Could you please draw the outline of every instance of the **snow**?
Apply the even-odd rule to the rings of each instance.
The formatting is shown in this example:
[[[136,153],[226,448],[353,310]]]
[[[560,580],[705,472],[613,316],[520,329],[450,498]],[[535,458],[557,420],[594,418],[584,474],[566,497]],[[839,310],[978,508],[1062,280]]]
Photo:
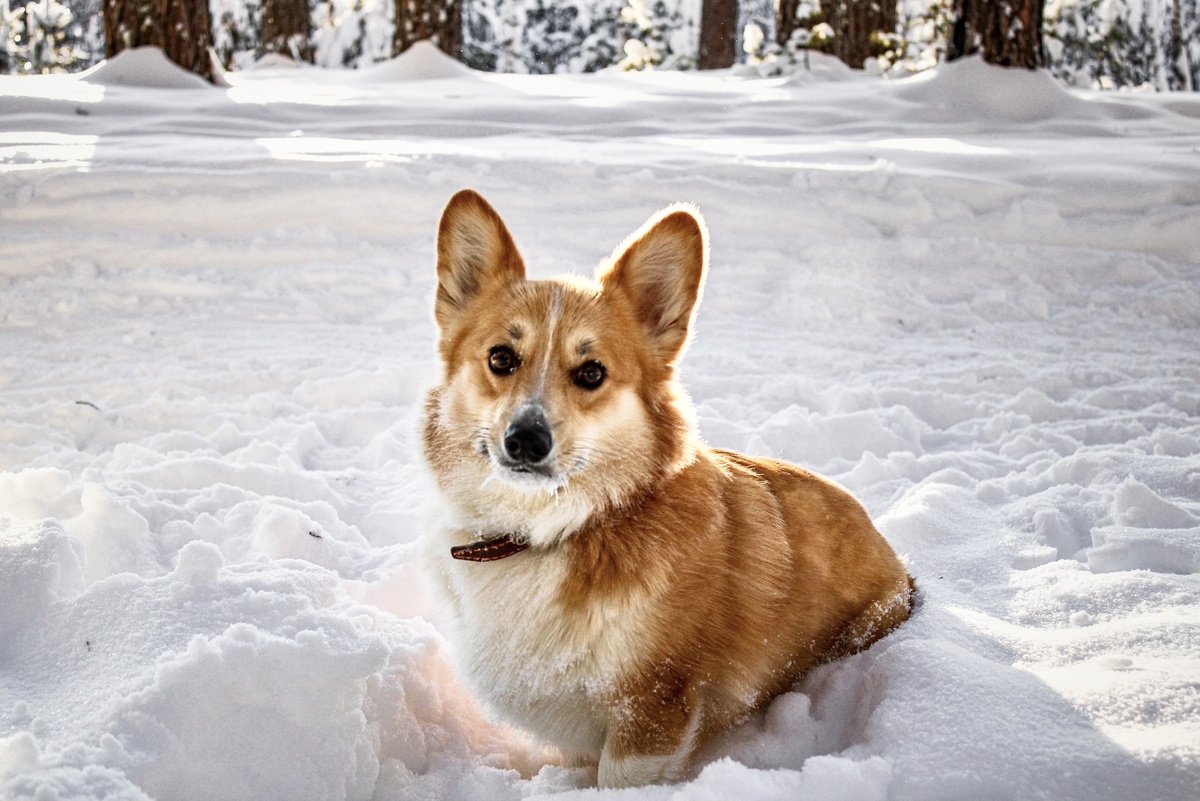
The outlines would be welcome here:
[[[228,75],[230,88],[201,87],[149,52],[131,52],[80,76],[0,78],[0,740],[0,797],[96,799],[516,799],[520,798],[801,799],[1193,798],[1200,776],[1200,98],[1065,90],[1046,77],[965,62],[899,82],[829,71],[793,79],[686,73],[523,76],[464,73],[430,50],[361,73],[269,67]],[[710,281],[683,372],[709,443],[787,458],[832,476],[859,496],[920,583],[914,618],[866,652],[816,670],[761,714],[710,745],[694,782],[631,792],[595,792],[593,770],[559,767],[552,752],[489,720],[457,679],[441,613],[428,602],[413,557],[426,485],[414,438],[422,391],[438,379],[432,316],[434,230],[443,202],[461,186],[479,188],[506,217],[535,275],[585,271],[660,206],[694,200],[713,230]]]
[[[443,53],[436,45],[429,41],[422,41],[416,43],[397,57],[365,70],[364,80],[385,82],[408,80],[427,80],[445,78],[461,78],[471,75],[471,71],[460,62]]]
[[[124,51],[120,58],[104,61],[80,74],[80,79],[88,83],[102,85],[121,85],[139,87],[182,89],[206,88],[207,83],[204,79],[179,67],[166,58],[162,50],[156,47],[137,47]]]

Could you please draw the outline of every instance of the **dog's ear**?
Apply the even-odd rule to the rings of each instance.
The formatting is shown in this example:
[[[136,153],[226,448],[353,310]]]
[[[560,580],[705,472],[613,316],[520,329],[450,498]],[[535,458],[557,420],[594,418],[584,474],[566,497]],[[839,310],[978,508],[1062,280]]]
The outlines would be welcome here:
[[[523,279],[525,275],[525,266],[508,230],[496,211],[477,193],[468,188],[456,193],[447,204],[440,221],[437,246],[437,264],[438,286],[435,307],[435,316],[440,327],[445,330],[456,324],[471,300],[486,288]]]
[[[680,204],[665,209],[654,216],[615,251],[611,264],[596,276],[606,292],[614,291],[624,294],[631,303],[649,340],[665,362],[675,362],[687,341],[704,282],[708,257],[707,228],[694,206]]]

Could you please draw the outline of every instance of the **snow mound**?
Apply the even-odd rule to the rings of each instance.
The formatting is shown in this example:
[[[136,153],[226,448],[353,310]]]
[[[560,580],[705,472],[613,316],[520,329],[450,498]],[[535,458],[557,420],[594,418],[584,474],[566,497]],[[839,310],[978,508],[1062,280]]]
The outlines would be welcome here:
[[[812,51],[807,54],[807,67],[793,72],[789,77],[789,82],[796,84],[803,84],[822,81],[836,82],[852,80],[859,77],[860,73],[855,71],[842,60],[834,56],[816,51]]]
[[[51,521],[16,524],[10,519],[0,543],[0,570],[16,584],[4,584],[0,631],[5,647],[26,654],[17,665],[5,659],[7,677],[37,688],[4,709],[18,733],[0,737],[0,795],[4,797],[146,798],[155,797],[229,799],[307,797],[368,799],[379,781],[390,783],[400,797],[436,797],[441,792],[428,790],[430,766],[458,765],[463,773],[485,758],[495,770],[532,769],[531,754],[521,751],[522,740],[487,724],[452,675],[441,637],[423,620],[400,620],[348,598],[331,571],[298,561],[227,567],[216,544],[194,540],[181,549],[172,572],[147,580],[127,572],[81,587],[79,544]],[[39,716],[49,700],[87,711],[72,720]],[[80,744],[59,751],[54,744],[63,737]]]
[[[199,76],[185,70],[169,60],[159,47],[147,46],[126,50],[80,74],[81,78],[92,83],[153,88],[184,89],[209,88],[211,84]]]
[[[788,83],[799,85],[823,82],[839,82],[859,79],[863,77],[863,71],[853,69],[838,57],[816,51],[811,51],[805,54],[801,62],[793,62],[782,56],[770,56],[763,60],[755,63],[747,62],[736,64],[728,70],[730,75],[741,78],[758,78],[785,77]]]
[[[1003,67],[987,64],[977,56],[944,65],[904,81],[899,93],[902,98],[922,105],[922,118],[950,121],[1033,122],[1063,118],[1078,119],[1094,119],[1098,112],[1089,104],[1074,97],[1047,72]]]
[[[426,40],[415,43],[407,50],[396,57],[364,71],[362,79],[368,82],[412,81],[463,77],[471,74],[470,69],[441,51],[431,42]]]

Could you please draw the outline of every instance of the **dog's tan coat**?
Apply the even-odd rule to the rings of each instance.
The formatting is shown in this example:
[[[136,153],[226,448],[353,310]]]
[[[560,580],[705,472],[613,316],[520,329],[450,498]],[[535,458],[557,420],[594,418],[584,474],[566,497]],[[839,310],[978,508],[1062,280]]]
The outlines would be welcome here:
[[[682,779],[697,744],[761,706],[815,664],[863,649],[907,618],[912,582],[859,503],[840,487],[795,465],[705,447],[698,442],[673,368],[687,341],[706,271],[707,237],[702,221],[686,206],[665,210],[621,246],[592,283],[584,280],[526,281],[522,260],[498,215],[475,192],[463,191],[450,200],[439,231],[437,317],[446,379],[427,399],[423,449],[440,490],[440,513],[423,544],[435,583],[457,615],[457,644],[473,688],[499,713],[563,750],[572,762],[598,761],[601,786]],[[532,402],[544,407],[553,427],[552,476],[536,481],[509,474],[492,459],[513,411]],[[451,561],[449,547],[502,533],[514,533],[530,542],[531,549],[493,564]],[[507,345],[521,356],[521,370],[496,376],[486,367],[490,347]],[[570,380],[581,361],[602,361],[608,377],[597,390],[582,389]]]

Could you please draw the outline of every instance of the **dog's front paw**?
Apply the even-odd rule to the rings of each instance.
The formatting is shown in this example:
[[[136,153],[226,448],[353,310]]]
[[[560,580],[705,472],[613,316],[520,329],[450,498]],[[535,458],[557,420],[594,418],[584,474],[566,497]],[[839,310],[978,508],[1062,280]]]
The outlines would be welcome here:
[[[631,787],[680,781],[684,776],[684,761],[678,754],[658,754],[652,755],[636,754],[613,758],[607,750],[600,758],[598,773],[598,786],[602,789]]]
[[[567,751],[562,751],[561,765],[566,768],[574,769],[581,768],[591,768],[593,771],[597,769],[597,758],[593,755],[568,753]]]

